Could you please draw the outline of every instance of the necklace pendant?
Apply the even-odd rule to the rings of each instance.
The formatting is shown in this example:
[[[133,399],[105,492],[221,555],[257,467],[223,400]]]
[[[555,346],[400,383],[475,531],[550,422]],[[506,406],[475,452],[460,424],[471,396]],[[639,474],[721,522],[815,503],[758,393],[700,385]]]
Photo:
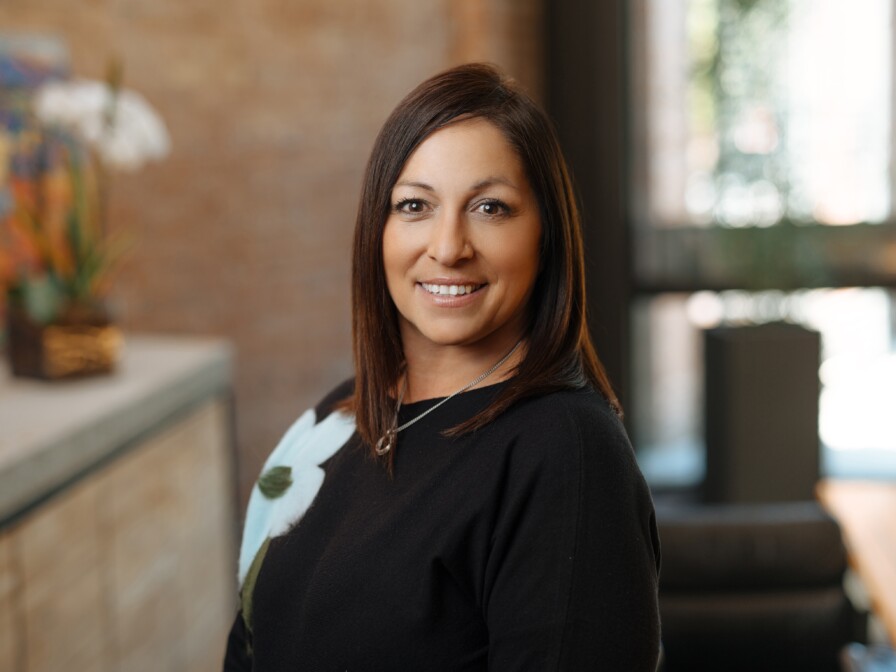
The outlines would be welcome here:
[[[399,412],[401,408],[402,400],[406,390],[408,378],[405,376],[396,406],[393,427],[386,432],[377,442],[374,449],[377,456],[381,456],[386,454],[395,447],[398,432],[403,431],[458,395],[472,388],[490,376],[504,364],[513,354],[524,340],[520,339],[502,358],[486,371],[467,385],[446,397],[412,419],[399,426],[398,421]]]
[[[376,445],[375,450],[376,454],[381,456],[386,454],[392,449],[396,433],[394,430],[389,430],[386,434],[379,439]]]

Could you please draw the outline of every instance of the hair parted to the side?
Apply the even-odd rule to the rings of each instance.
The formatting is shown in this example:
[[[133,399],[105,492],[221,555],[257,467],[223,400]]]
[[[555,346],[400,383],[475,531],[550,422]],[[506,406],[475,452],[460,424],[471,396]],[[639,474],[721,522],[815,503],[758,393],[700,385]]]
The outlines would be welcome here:
[[[370,449],[393,426],[395,407],[393,394],[401,375],[404,360],[397,311],[387,289],[383,260],[383,232],[390,208],[392,190],[410,154],[431,134],[459,119],[484,118],[500,129],[520,157],[539,204],[542,227],[542,265],[530,301],[525,355],[508,385],[485,410],[447,433],[460,434],[482,427],[521,399],[563,389],[579,388],[591,383],[621,415],[621,409],[590,339],[586,321],[584,260],[580,218],[568,170],[550,121],[542,110],[512,81],[488,64],[466,64],[435,75],[410,92],[391,113],[376,139],[364,176],[354,236],[352,271],[353,340],[355,377],[354,395],[344,405],[355,414],[358,432]],[[394,450],[385,457],[390,466]]]

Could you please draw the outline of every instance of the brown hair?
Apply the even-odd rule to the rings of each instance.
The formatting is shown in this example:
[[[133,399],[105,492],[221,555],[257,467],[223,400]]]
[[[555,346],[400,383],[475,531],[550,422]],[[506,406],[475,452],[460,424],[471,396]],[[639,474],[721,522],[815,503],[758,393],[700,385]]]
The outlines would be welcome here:
[[[485,410],[446,433],[461,434],[482,427],[521,399],[559,390],[593,385],[621,415],[617,399],[592,344],[586,322],[584,261],[580,219],[571,180],[551,123],[538,106],[511,81],[487,64],[468,64],[450,69],[423,82],[403,99],[388,118],[375,141],[363,181],[353,245],[352,297],[355,380],[354,394],[345,405],[355,414],[358,432],[371,449],[394,423],[395,402],[391,395],[402,371],[403,353],[396,308],[387,289],[383,260],[382,237],[390,206],[392,189],[411,153],[431,134],[459,119],[484,118],[500,129],[519,155],[539,204],[542,227],[542,265],[531,296],[526,336],[529,344],[512,380]],[[394,450],[386,454],[390,465]]]

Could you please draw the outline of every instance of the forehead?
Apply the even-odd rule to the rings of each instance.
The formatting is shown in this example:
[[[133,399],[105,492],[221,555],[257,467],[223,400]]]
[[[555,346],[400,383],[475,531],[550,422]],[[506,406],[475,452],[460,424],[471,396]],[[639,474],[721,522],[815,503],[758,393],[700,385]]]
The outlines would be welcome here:
[[[398,180],[435,178],[474,181],[487,177],[503,177],[513,182],[526,181],[523,163],[515,149],[498,126],[490,121],[480,118],[472,118],[455,122],[432,133],[412,152],[402,168]]]

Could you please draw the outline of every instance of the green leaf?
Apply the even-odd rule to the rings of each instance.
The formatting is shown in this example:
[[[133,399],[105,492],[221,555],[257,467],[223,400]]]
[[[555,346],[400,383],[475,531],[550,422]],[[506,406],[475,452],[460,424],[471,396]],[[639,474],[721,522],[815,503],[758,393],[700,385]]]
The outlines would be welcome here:
[[[33,320],[41,324],[46,324],[52,322],[58,314],[61,301],[60,290],[49,275],[43,275],[27,279],[23,285],[23,294],[26,311]]]
[[[264,496],[269,499],[275,499],[280,497],[292,485],[291,471],[291,467],[285,466],[276,466],[268,470],[259,478],[258,483],[259,489]]]
[[[271,539],[267,537],[257,552],[250,566],[240,592],[241,608],[241,612],[246,630],[249,635],[248,639],[249,653],[251,653],[253,595],[257,578],[263,564]]]

